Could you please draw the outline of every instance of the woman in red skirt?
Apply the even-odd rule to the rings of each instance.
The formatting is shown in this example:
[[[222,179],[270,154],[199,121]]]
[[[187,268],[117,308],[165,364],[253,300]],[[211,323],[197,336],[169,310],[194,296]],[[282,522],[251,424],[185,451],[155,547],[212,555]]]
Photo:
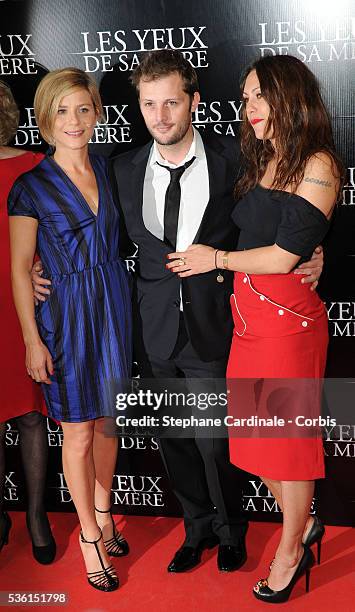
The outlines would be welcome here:
[[[331,126],[315,77],[301,61],[291,56],[267,56],[256,61],[246,72],[242,82],[245,120],[241,129],[241,146],[244,157],[244,172],[236,186],[237,204],[232,216],[240,230],[237,251],[227,253],[202,245],[192,245],[185,253],[173,253],[169,257],[180,260],[167,265],[182,277],[207,272],[215,268],[235,271],[234,293],[231,300],[235,325],[227,373],[230,396],[230,414],[243,419],[250,427],[240,428],[241,436],[230,440],[231,459],[237,466],[260,476],[273,494],[283,512],[282,536],[267,579],[259,581],[253,592],[257,598],[272,603],[286,601],[299,577],[308,573],[315,560],[309,546],[322,538],[324,529],[319,520],[309,517],[314,489],[314,479],[324,477],[322,440],[316,429],[303,435],[303,427],[287,428],[288,421],[300,417],[318,417],[320,409],[320,378],[324,375],[328,338],[327,316],[325,308],[317,294],[309,290],[292,271],[301,260],[305,261],[327,233],[333,210],[339,196],[344,169],[334,150]],[[258,419],[285,419],[286,429],[260,427]]]

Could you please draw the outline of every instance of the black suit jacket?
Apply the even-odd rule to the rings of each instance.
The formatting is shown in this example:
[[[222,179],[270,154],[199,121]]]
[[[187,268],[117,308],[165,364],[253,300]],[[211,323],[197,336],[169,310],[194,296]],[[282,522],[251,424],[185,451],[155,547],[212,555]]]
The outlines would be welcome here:
[[[172,251],[164,242],[153,235],[144,225],[142,212],[144,179],[152,142],[146,145],[118,156],[112,160],[111,173],[114,188],[130,239],[139,246],[139,273],[137,277],[134,304],[135,315],[138,319],[136,330],[147,354],[166,359],[171,356],[178,336],[180,305],[180,283],[182,287],[183,307],[186,326],[192,344],[202,361],[217,360],[228,356],[233,328],[229,299],[232,292],[233,274],[223,270],[224,283],[217,282],[218,270],[182,279],[165,268],[167,254]],[[210,198],[194,241],[223,250],[235,250],[237,239],[237,230],[230,217],[234,207],[233,190],[239,165],[239,152],[236,142],[228,137],[218,138],[202,133],[209,174]]]

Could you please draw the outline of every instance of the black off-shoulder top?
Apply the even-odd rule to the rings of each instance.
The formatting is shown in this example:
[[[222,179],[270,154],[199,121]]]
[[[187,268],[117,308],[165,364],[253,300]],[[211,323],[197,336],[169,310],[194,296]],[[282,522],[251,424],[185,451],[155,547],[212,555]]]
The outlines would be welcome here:
[[[251,249],[261,247],[270,246],[276,243],[280,247],[301,257],[302,261],[307,261],[311,256],[315,247],[321,243],[328,231],[330,222],[321,211],[307,200],[301,196],[284,191],[268,189],[258,185],[248,193],[237,203],[231,217],[240,230],[237,250]]]

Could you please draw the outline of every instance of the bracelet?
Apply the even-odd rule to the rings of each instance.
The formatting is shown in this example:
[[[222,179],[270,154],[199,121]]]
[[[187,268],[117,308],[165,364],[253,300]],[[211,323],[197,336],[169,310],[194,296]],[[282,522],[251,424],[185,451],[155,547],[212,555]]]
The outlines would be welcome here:
[[[222,264],[224,269],[226,270],[230,269],[228,267],[228,261],[229,251],[225,251],[223,254],[222,259]]]
[[[219,251],[217,248],[215,251],[215,269],[219,268],[218,267],[217,262],[217,255],[219,252]]]

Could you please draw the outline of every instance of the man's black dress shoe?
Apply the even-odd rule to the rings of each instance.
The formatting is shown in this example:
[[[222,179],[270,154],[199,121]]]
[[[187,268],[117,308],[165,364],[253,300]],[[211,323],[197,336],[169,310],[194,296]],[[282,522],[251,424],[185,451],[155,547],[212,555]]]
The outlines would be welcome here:
[[[200,542],[196,547],[184,545],[176,552],[174,558],[167,567],[168,572],[177,573],[184,572],[193,568],[200,563],[203,550],[207,549],[211,549],[218,544],[218,540],[217,536],[211,536],[200,541]]]
[[[245,543],[245,537],[239,539],[238,545],[219,545],[217,560],[217,565],[219,570],[226,572],[231,572],[236,570],[240,568],[245,562],[247,558]]]

